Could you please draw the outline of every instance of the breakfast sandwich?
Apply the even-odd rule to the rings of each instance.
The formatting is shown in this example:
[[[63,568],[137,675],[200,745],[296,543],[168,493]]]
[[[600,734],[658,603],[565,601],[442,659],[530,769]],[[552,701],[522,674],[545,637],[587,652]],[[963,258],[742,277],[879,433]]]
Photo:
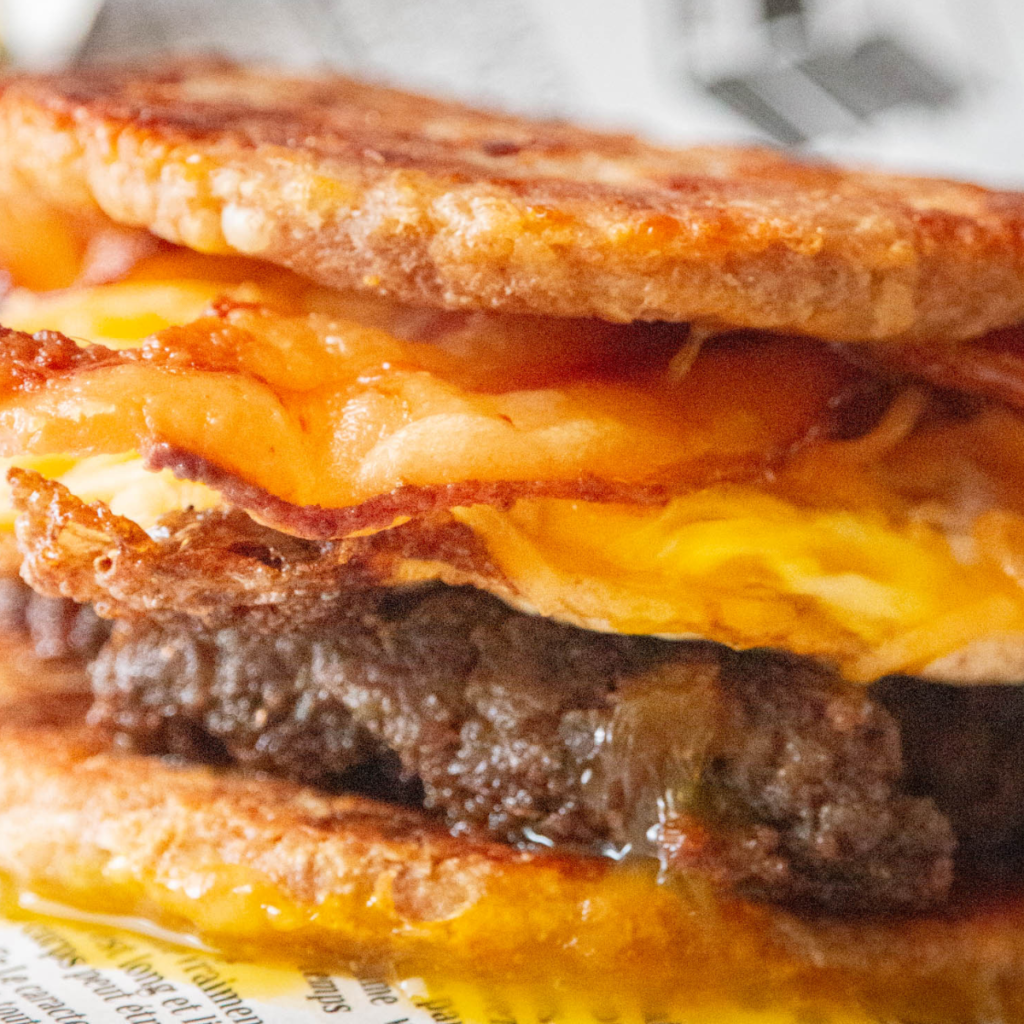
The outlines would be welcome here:
[[[653,1012],[682,1005],[698,1019],[1024,1020],[1024,689],[1024,195],[801,162],[765,150],[660,149],[632,138],[501,116],[334,77],[296,78],[209,61],[7,78],[0,83],[0,448],[7,472],[0,517],[0,608],[6,644],[0,741],[0,870],[12,885],[93,912],[147,918],[230,951],[380,972],[423,972],[608,994],[632,984]]]

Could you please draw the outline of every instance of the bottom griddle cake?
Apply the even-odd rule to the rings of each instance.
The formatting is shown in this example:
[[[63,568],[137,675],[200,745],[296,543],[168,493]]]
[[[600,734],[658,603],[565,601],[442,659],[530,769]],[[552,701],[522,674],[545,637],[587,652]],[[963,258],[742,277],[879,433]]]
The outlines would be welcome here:
[[[703,1007],[817,1011],[856,1007],[885,1019],[952,1021],[1020,1019],[1024,963],[1024,902],[1005,882],[981,900],[959,891],[942,911],[909,919],[818,918],[735,898],[695,881],[658,883],[655,871],[577,852],[528,850],[476,836],[453,837],[430,812],[355,795],[341,795],[231,768],[216,769],[125,752],[107,729],[86,726],[87,684],[79,661],[38,659],[26,632],[4,647],[0,739],[0,872],[18,887],[104,914],[144,915],[180,932],[194,934],[230,952],[391,974],[417,971],[498,984],[512,982],[640,999],[652,1007],[666,1007],[683,990],[690,1011]]]

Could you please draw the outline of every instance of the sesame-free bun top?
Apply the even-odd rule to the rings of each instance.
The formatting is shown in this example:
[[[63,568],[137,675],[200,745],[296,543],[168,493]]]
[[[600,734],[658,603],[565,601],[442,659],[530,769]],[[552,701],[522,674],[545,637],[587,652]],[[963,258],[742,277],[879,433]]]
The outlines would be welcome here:
[[[848,170],[797,161],[770,150],[709,147],[679,150],[653,146],[626,135],[601,134],[560,123],[501,116],[335,76],[297,78],[205,59],[142,69],[121,67],[9,78],[0,84],[0,180],[28,185],[65,210],[94,213],[97,205],[113,218],[205,252],[240,252],[283,264],[330,286],[375,290],[409,303],[609,319],[699,320],[846,340],[963,339],[1024,317],[1024,197],[947,181]]]

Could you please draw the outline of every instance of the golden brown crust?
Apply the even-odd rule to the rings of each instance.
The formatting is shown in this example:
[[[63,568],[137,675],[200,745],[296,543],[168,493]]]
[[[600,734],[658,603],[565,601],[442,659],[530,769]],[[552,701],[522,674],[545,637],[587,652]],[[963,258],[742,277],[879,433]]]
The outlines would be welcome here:
[[[12,173],[66,209],[95,210],[203,251],[248,253],[281,263],[332,286],[374,289],[407,302],[611,319],[703,319],[837,339],[964,338],[1013,322],[1024,315],[1024,201],[1020,195],[943,181],[846,171],[793,161],[767,150],[707,148],[678,151],[646,145],[629,136],[598,134],[560,124],[493,115],[336,77],[296,79],[216,62],[193,62],[144,71],[119,68],[10,79],[0,89],[0,182]]]
[[[183,767],[109,751],[106,738],[81,726],[82,701],[72,677],[11,672],[12,664],[29,665],[25,651],[7,646],[0,689],[0,873],[48,897],[106,913],[140,914],[240,953],[299,958],[326,965],[346,962],[466,975],[540,982],[568,977],[589,994],[631,987],[654,1005],[734,1004],[756,990],[759,1006],[821,1013],[857,1003],[884,1018],[929,1021],[1024,1020],[1024,905],[1016,899],[917,921],[813,923],[764,907],[715,901],[699,891],[656,885],[649,874],[622,871],[604,860],[526,852],[469,838],[453,839],[418,812],[349,797],[330,797],[278,781]]]
[[[311,542],[286,536],[256,523],[235,509],[217,509],[202,513],[186,512],[164,519],[157,539],[151,538],[135,522],[115,514],[104,504],[87,505],[58,482],[18,468],[9,470],[14,504],[24,513],[17,525],[21,575],[41,594],[89,604],[104,616],[120,619],[188,614],[215,625],[230,623],[243,613],[268,628],[272,625],[316,622],[333,613],[338,599],[369,588],[438,579],[453,584],[472,584],[506,595],[515,592],[470,529],[444,514],[417,519],[378,533],[334,542]]]

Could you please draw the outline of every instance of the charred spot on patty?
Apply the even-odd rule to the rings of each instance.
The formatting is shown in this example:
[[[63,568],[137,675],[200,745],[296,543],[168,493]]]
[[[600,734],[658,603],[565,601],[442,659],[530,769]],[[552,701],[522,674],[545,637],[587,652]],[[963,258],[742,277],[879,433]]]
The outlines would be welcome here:
[[[941,903],[951,885],[954,839],[948,821],[929,798],[903,791],[899,730],[892,716],[862,688],[843,685],[830,673],[805,661],[765,652],[737,654],[716,646],[594,633],[516,612],[479,591],[439,586],[414,591],[368,590],[313,626],[264,634],[244,624],[205,629],[192,621],[122,623],[93,666],[93,723],[111,729],[126,747],[203,758],[206,744],[222,760],[320,785],[342,785],[360,765],[401,765],[393,776],[422,786],[424,803],[457,833],[486,833],[511,842],[565,846],[585,852],[658,856],[669,878],[695,873],[748,896],[810,909],[850,912],[912,911]]]

